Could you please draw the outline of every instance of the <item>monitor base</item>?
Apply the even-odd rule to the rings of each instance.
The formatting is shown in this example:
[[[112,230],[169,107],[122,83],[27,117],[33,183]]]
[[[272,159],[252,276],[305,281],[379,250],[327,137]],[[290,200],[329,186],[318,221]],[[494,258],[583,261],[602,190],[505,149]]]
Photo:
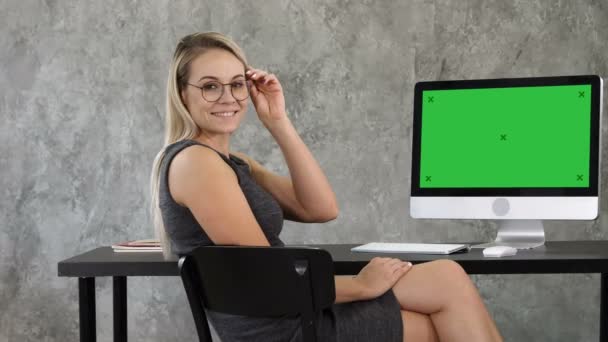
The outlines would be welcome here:
[[[501,220],[499,223],[499,227],[496,238],[494,242],[486,243],[472,246],[472,248],[485,248],[495,246],[508,246],[520,249],[530,249],[543,246],[545,241],[545,237],[544,228],[541,220]]]

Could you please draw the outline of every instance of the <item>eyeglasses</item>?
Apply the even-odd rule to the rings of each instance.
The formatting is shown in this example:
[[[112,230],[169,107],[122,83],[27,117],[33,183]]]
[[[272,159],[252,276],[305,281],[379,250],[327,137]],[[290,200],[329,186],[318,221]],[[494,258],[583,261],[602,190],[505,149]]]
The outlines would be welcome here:
[[[240,80],[230,83],[224,84],[217,81],[211,81],[206,83],[201,86],[196,85],[188,83],[186,84],[198,88],[201,90],[202,97],[209,102],[215,102],[219,100],[224,94],[224,90],[225,86],[230,86],[231,94],[237,101],[241,101],[247,99],[249,95],[246,82],[245,80]]]

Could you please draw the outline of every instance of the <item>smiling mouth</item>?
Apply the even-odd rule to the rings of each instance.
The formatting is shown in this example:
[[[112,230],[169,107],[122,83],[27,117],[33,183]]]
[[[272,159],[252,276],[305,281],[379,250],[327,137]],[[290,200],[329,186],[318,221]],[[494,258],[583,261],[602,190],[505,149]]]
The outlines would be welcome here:
[[[215,116],[222,117],[231,117],[235,115],[236,115],[236,111],[231,111],[229,112],[212,112],[211,114]]]

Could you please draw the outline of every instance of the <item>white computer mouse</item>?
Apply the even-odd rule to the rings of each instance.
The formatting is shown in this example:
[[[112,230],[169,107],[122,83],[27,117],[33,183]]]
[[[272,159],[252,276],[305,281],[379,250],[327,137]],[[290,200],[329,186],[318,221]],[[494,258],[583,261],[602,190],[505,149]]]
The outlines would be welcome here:
[[[484,249],[482,254],[486,257],[496,257],[511,256],[516,254],[517,253],[517,249],[512,247],[506,246],[492,246],[494,247],[489,247]]]

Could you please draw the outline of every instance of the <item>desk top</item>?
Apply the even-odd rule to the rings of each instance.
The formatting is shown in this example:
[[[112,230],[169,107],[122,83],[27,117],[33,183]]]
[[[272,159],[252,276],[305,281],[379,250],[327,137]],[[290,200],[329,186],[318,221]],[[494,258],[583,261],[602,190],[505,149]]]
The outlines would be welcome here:
[[[541,273],[608,273],[608,241],[548,241],[544,246],[529,250],[519,250],[515,256],[499,258],[483,258],[482,249],[473,249],[469,252],[446,255],[403,254],[391,253],[354,253],[349,250],[360,244],[325,244],[308,246],[327,250],[331,254],[334,261],[335,273],[339,275],[356,274],[375,256],[393,257],[410,261],[415,264],[440,259],[450,259],[456,261],[470,274],[512,274]],[[65,277],[131,276],[178,276],[177,257],[165,260],[160,252],[115,252],[109,247],[100,247],[95,249],[62,261],[58,263],[58,275]]]

